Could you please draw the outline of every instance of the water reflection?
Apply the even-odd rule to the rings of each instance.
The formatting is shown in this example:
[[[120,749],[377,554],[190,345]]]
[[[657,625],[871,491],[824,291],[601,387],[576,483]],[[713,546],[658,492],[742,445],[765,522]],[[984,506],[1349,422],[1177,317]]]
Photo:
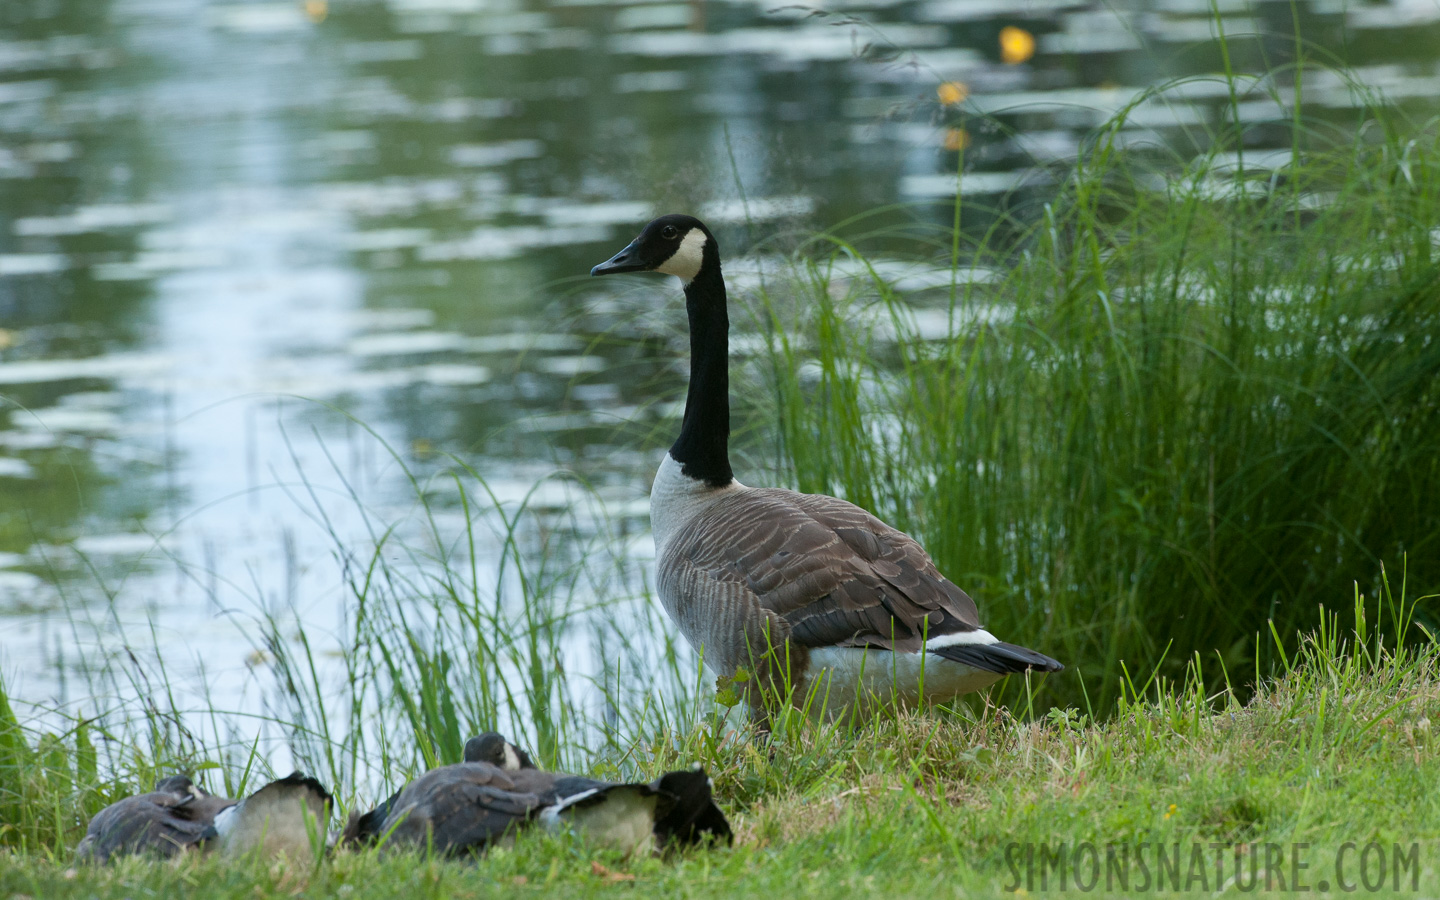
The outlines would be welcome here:
[[[698,209],[730,248],[902,204],[866,223],[948,222],[956,190],[967,195],[966,226],[985,227],[997,206],[1045,194],[1051,164],[1073,158],[1091,130],[1153,83],[1220,70],[1222,29],[1236,69],[1283,71],[1296,49],[1290,2],[1222,3],[1176,0],[1125,3],[876,0],[831,7],[724,2],[651,3],[423,0],[203,4],[189,0],[62,0],[7,4],[0,16],[0,547],[1,664],[20,695],[42,703],[80,700],[63,675],[82,656],[115,651],[120,633],[144,644],[152,616],[171,663],[202,659],[221,707],[258,710],[262,675],[228,610],[291,608],[321,633],[338,629],[345,610],[326,529],[364,535],[358,513],[317,527],[300,475],[321,495],[352,498],[379,519],[413,510],[413,494],[388,451],[340,410],[366,423],[422,473],[442,467],[452,452],[473,465],[510,501],[558,464],[578,469],[640,530],[653,453],[672,427],[677,391],[673,305],[580,278],[656,210]],[[1312,58],[1353,64],[1364,84],[1428,113],[1439,90],[1440,6],[1402,1],[1358,5],[1302,2],[1295,13]],[[1200,81],[1131,109],[1123,140],[1185,157],[1230,120],[1228,87]],[[1235,106],[1249,130],[1247,166],[1287,143],[1293,81],[1266,77]],[[1303,97],[1342,131],[1366,99],[1337,73],[1310,71]],[[914,289],[948,283],[948,272],[896,266]]]

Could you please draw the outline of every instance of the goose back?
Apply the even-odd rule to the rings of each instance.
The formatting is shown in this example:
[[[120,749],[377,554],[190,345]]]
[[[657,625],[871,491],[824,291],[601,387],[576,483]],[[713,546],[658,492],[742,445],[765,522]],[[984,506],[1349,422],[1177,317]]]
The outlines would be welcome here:
[[[919,652],[928,638],[980,630],[975,601],[939,572],[917,541],[855,505],[833,497],[803,494],[779,489],[747,488],[728,492],[705,505],[702,515],[689,516],[659,547],[658,590],[667,609],[693,644],[704,647],[706,659],[722,675],[752,664],[755,653],[787,643],[792,670],[810,648],[847,647]]]
[[[507,837],[532,818],[544,804],[543,795],[517,782],[517,772],[509,772],[489,763],[469,762],[442,767],[423,774],[402,790],[392,802],[386,819],[380,826],[381,834],[390,834],[393,843],[420,847],[433,846],[436,852],[452,855],[484,848]]]

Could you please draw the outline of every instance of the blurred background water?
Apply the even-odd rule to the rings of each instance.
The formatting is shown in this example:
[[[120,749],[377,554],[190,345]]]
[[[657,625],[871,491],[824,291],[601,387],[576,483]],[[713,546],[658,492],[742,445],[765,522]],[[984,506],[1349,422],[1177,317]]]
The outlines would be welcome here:
[[[686,362],[673,284],[592,284],[583,276],[658,212],[695,211],[717,229],[728,252],[784,249],[810,229],[848,225],[854,233],[951,221],[962,150],[967,228],[983,229],[1006,204],[1043,199],[1049,164],[1074,159],[1088,133],[1148,86],[1219,70],[1278,71],[1295,58],[1296,27],[1312,60],[1349,67],[1355,83],[1331,71],[1307,72],[1303,99],[1317,121],[1353,131],[1366,89],[1425,117],[1440,98],[1440,0],[1357,2],[862,0],[824,4],[490,0],[203,2],[199,0],[11,0],[0,7],[0,659],[11,694],[44,706],[103,706],[85,672],[133,648],[160,646],[175,677],[202,670],[210,703],[237,712],[263,708],[266,658],[254,641],[257,615],[293,616],[315,634],[338,634],[347,611],[338,545],[417,513],[407,468],[423,478],[460,460],[482,474],[503,504],[517,504],[547,473],[566,468],[589,482],[643,582],[649,478],[675,424]],[[1132,112],[1120,140],[1181,158],[1201,151],[1231,102],[1224,81],[1196,81]],[[1238,103],[1251,167],[1288,158],[1290,80],[1264,78]],[[465,527],[458,499],[442,479],[422,486],[453,532]],[[538,510],[573,510],[574,486],[548,480],[532,498]],[[878,243],[900,258],[926,255],[893,237]]]

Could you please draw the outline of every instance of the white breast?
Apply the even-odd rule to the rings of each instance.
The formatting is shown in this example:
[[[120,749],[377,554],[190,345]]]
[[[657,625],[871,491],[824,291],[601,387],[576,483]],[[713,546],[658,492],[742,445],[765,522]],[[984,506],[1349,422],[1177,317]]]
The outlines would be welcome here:
[[[717,488],[685,475],[680,464],[667,452],[658,470],[652,488],[650,501],[652,529],[657,549],[662,551],[667,541],[682,529],[687,523],[724,497],[747,488],[736,480],[723,487]]]

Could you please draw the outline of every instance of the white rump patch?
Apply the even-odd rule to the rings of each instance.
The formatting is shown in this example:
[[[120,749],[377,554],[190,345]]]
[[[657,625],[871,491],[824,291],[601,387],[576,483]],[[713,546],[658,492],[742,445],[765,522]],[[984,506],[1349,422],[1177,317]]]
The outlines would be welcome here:
[[[698,228],[692,228],[685,236],[674,254],[668,259],[655,268],[655,271],[678,276],[686,285],[695,278],[703,263],[703,252],[707,239],[705,233]]]
[[[930,638],[926,643],[926,649],[933,650],[954,646],[975,645],[988,645],[998,643],[999,639],[983,629],[977,629],[973,631],[954,633]]]

